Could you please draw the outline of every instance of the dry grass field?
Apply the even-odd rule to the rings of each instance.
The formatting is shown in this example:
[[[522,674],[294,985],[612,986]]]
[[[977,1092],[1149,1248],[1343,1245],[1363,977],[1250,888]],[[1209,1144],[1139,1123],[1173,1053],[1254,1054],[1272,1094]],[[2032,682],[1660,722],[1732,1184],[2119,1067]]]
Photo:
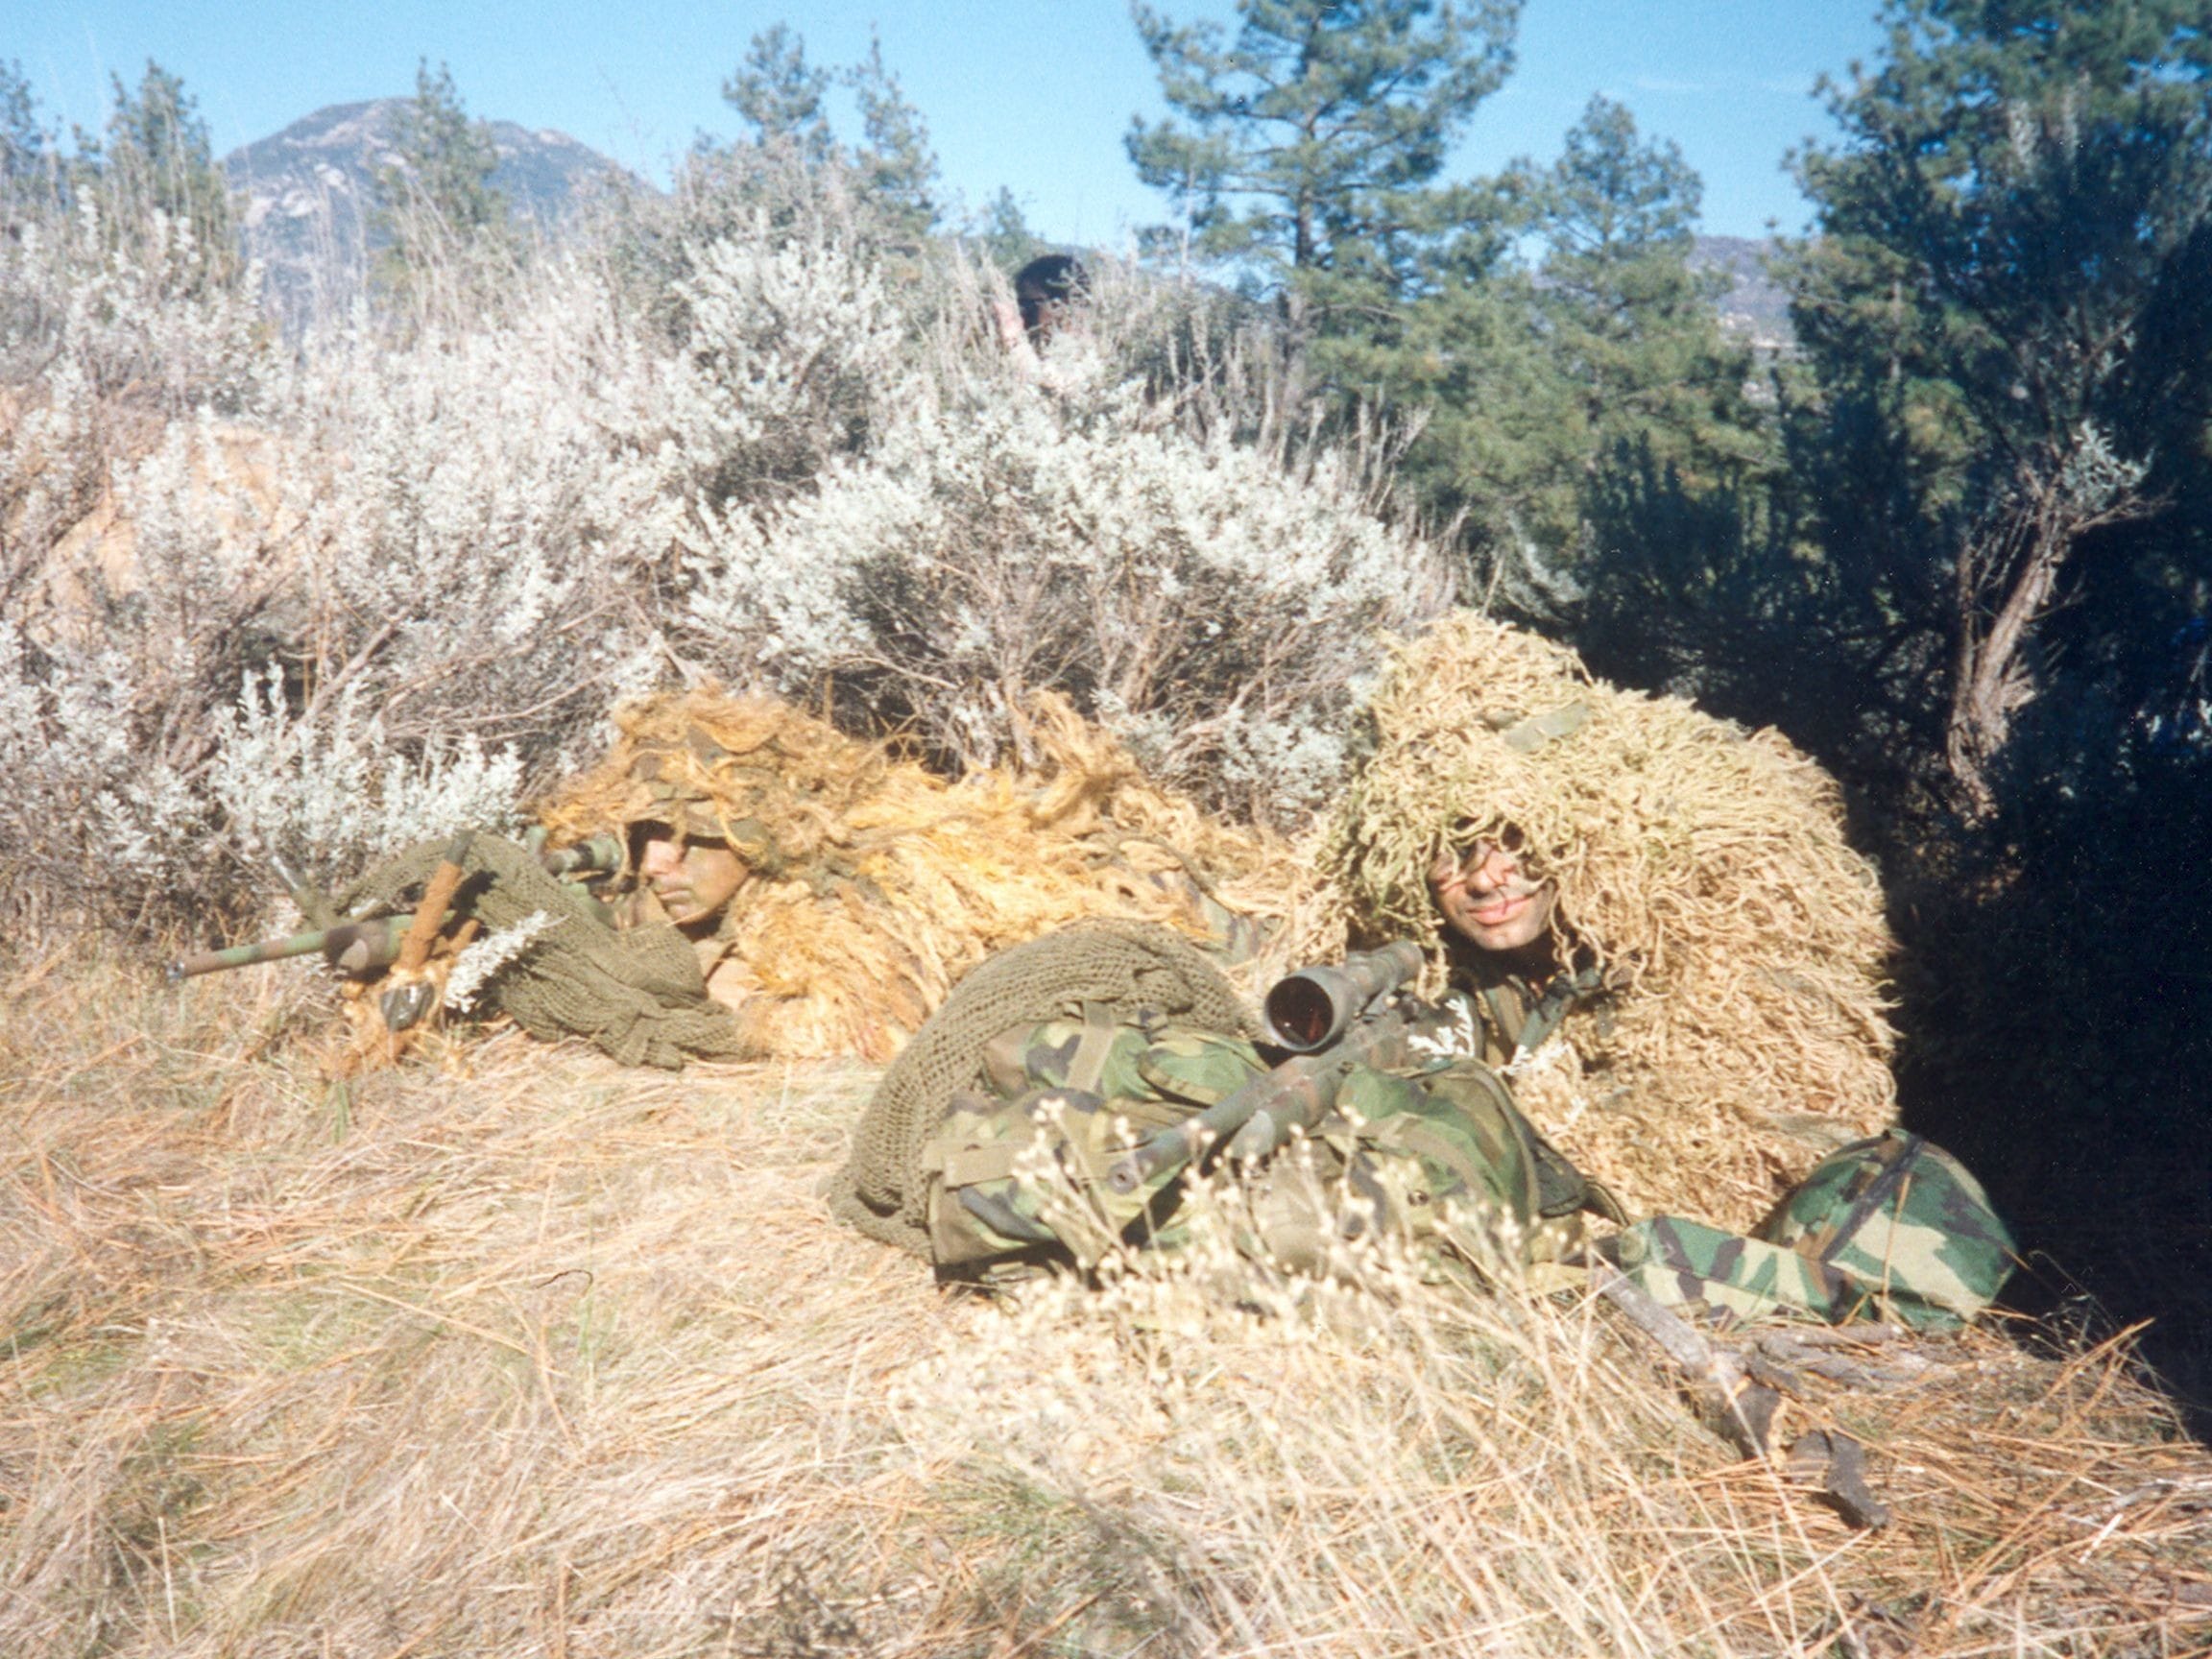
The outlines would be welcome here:
[[[490,1659],[493,1656],[1237,1654],[2177,1654],[2212,1651],[2212,1463],[2114,1347],[2055,1355],[2000,1333],[1867,1355],[1906,1379],[1881,1392],[1812,1383],[1791,1421],[1849,1427],[1894,1523],[1857,1532],[1779,1469],[1737,1460],[1603,1306],[1507,1294],[1479,1302],[1399,1277],[1361,1290],[1277,1283],[1222,1258],[1136,1269],[1100,1289],[1046,1286],[1004,1307],[940,1294],[923,1265],[839,1228],[817,1194],[875,1074],[860,1066],[699,1068],[679,1076],[621,1070],[585,1049],[473,1033],[339,1090],[322,1070],[327,1008],[307,972],[268,967],[171,990],[138,963],[43,959],[0,970],[0,1654]]]

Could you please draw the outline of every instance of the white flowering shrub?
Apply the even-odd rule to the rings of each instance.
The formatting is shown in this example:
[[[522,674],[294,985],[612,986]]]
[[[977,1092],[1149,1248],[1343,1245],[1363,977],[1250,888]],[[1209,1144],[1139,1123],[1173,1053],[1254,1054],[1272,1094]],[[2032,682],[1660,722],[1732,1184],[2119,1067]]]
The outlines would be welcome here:
[[[126,657],[114,650],[76,652],[44,650],[6,617],[0,617],[0,774],[9,784],[0,794],[0,868],[11,878],[12,898],[36,921],[74,922],[90,915],[127,916],[143,906],[156,885],[181,878],[203,850],[205,814],[195,811],[173,768],[145,754],[133,726],[139,687]]]
[[[0,818],[0,865],[57,896],[49,906],[156,923],[255,902],[263,854],[280,851],[319,874],[346,874],[381,851],[467,823],[505,822],[524,789],[527,763],[547,770],[596,746],[609,701],[651,682],[652,606],[628,591],[674,541],[683,473],[652,414],[671,366],[613,325],[587,273],[547,270],[535,304],[476,334],[392,349],[362,329],[312,341],[296,369],[261,377],[252,430],[218,421],[212,395],[178,417],[140,424],[131,457],[108,459],[95,376],[68,352],[0,419],[10,589],[25,600],[0,675],[25,787]]]
[[[329,706],[296,714],[287,709],[281,677],[274,668],[264,679],[244,682],[237,703],[220,717],[218,744],[206,776],[206,791],[241,854],[258,860],[278,855],[308,877],[333,886],[383,854],[465,825],[505,830],[514,828],[522,781],[521,763],[511,748],[489,750],[470,733],[405,756],[394,750],[377,721],[363,717],[357,692],[343,693]]]
[[[297,422],[321,465],[306,486],[306,584],[329,619],[310,667],[319,686],[359,694],[393,740],[418,746],[468,733],[513,743],[540,765],[590,747],[612,698],[641,684],[654,630],[650,590],[686,509],[680,490],[685,469],[659,414],[676,372],[608,310],[609,292],[589,271],[571,266],[544,274],[536,302],[466,336],[422,338],[397,350],[359,327],[325,343],[295,390]]]
[[[210,280],[210,265],[188,222],[153,211],[137,234],[116,237],[100,223],[104,207],[96,192],[86,192],[70,213],[30,214],[0,242],[0,375],[17,385],[66,361],[99,397],[119,397],[174,412],[204,403],[232,414],[252,406],[271,362],[266,326],[252,297],[259,274],[249,271],[230,282]]]
[[[1085,325],[1033,354],[1011,349],[993,318],[1005,282],[951,252],[861,237],[830,200],[817,212],[676,214],[647,260],[617,239],[535,258],[481,316],[415,315],[390,333],[365,309],[287,346],[247,305],[252,273],[226,276],[162,223],[101,248],[97,222],[49,216],[0,254],[0,762],[13,786],[0,805],[0,911],[164,927],[263,921],[272,854],[332,882],[399,846],[466,825],[507,826],[526,797],[603,746],[612,703],[677,678],[819,694],[858,727],[903,726],[954,768],[1022,753],[1024,704],[1052,687],[1122,734],[1157,774],[1215,803],[1283,819],[1324,798],[1342,761],[1338,733],[1383,631],[1414,622],[1447,589],[1435,552],[1370,513],[1373,471],[1321,452],[1295,460],[1268,412],[1280,403],[1231,301],[1103,270]]]
[[[156,214],[141,233],[104,247],[99,203],[88,194],[74,212],[28,212],[0,238],[0,601],[22,603],[46,576],[46,563],[60,540],[96,507],[115,468],[134,465],[158,439],[164,422],[197,408],[240,415],[257,405],[273,362],[262,322],[238,286],[211,283],[188,226]]]
[[[526,954],[541,936],[564,924],[541,910],[535,910],[510,927],[496,930],[464,948],[455,959],[444,992],[443,1004],[449,1013],[466,1014],[472,1011],[479,997],[502,970]]]
[[[1292,476],[1258,451],[1164,427],[1130,391],[1065,382],[1053,392],[1002,376],[974,383],[960,398],[919,405],[886,427],[863,457],[832,465],[813,495],[707,520],[691,542],[691,617],[709,661],[733,679],[796,691],[830,676],[878,720],[907,725],[961,765],[986,764],[1022,746],[1020,712],[1035,690],[1057,687],[1123,733],[1160,776],[1212,798],[1280,813],[1319,801],[1342,764],[1338,741],[1357,682],[1374,660],[1380,635],[1445,602],[1449,580],[1432,551],[1368,514],[1339,462],[1324,454]]]
[[[762,217],[746,236],[722,236],[693,252],[690,275],[678,282],[683,372],[666,386],[668,428],[701,498],[711,511],[807,483],[833,458],[860,451],[882,412],[912,395],[917,378],[907,317],[890,301],[881,273],[833,242],[777,235]]]
[[[187,221],[155,212],[142,236],[122,239],[85,278],[73,283],[67,301],[67,334],[72,353],[88,367],[100,391],[151,390],[168,410],[205,405],[235,414],[252,407],[271,362],[263,321],[253,298],[259,286],[258,271],[249,271],[233,283],[208,283],[207,263]],[[89,195],[79,208],[82,217],[94,222],[101,208]],[[97,222],[83,226],[85,246],[100,245]]]

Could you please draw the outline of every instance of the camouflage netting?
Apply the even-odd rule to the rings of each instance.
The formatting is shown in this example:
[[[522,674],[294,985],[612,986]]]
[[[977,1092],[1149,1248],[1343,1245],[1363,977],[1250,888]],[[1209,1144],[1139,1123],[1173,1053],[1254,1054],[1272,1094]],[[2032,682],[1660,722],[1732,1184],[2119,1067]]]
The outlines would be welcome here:
[[[1159,926],[1123,921],[1100,921],[1069,928],[1000,952],[972,972],[890,1067],[855,1128],[854,1151],[827,1189],[833,1214],[869,1236],[927,1258],[929,1250],[922,1148],[942,1122],[952,1093],[974,1082],[985,1044],[1009,1026],[1039,1022],[1083,1001],[1103,1005],[1121,1017],[1148,1008],[1200,1028],[1256,1036],[1257,1024],[1218,969],[1179,934]]]
[[[483,998],[487,1008],[507,1014],[531,1034],[548,1039],[572,1034],[592,1040],[623,1064],[677,1068],[689,1059],[736,1059],[744,1046],[731,1012],[709,999],[692,945],[673,927],[655,926],[615,932],[596,917],[581,892],[548,876],[534,855],[513,842],[478,833],[463,857],[463,906],[490,933],[516,927],[536,913],[552,923],[492,979]],[[407,910],[445,856],[447,842],[421,843],[380,864],[335,898],[341,912],[377,914]]]
[[[1569,650],[1464,612],[1403,650],[1372,705],[1375,745],[1326,829],[1321,858],[1358,934],[1412,937],[1446,955],[1425,874],[1439,853],[1516,827],[1531,871],[1558,882],[1560,921],[1622,989],[1607,1019],[1577,1013],[1515,1081],[1521,1103],[1576,1162],[1643,1212],[1679,1210],[1745,1229],[1830,1145],[1892,1122],[1895,1106],[1884,986],[1890,949],[1876,871],[1845,843],[1834,781],[1773,732],[1746,733],[1674,698],[1653,698],[1595,682]]]
[[[1279,842],[1210,822],[1189,804],[1150,786],[1123,749],[1046,694],[1032,708],[1028,735],[1046,762],[1033,776],[989,772],[953,784],[781,703],[698,691],[654,698],[617,712],[620,738],[604,763],[562,790],[541,809],[555,845],[642,821],[668,823],[736,848],[755,872],[729,908],[719,940],[730,957],[715,975],[715,994],[734,1002],[747,1052],[793,1059],[854,1054],[889,1060],[968,970],[994,952],[1079,920],[1106,915],[1160,923],[1196,940],[1217,939],[1230,914],[1279,924],[1302,883],[1292,853]]]

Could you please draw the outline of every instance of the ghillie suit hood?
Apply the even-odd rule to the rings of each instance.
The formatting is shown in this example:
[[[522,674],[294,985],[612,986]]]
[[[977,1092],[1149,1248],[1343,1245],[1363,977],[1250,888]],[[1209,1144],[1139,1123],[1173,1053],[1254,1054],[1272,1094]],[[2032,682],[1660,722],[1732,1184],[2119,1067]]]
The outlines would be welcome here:
[[[1438,854],[1518,830],[1525,868],[1558,884],[1556,923],[1579,965],[1596,966],[1615,989],[1520,1067],[1516,1093],[1540,1126],[1640,1211],[1685,1210],[1735,1228],[1750,1226],[1822,1150],[1892,1122],[1895,1104],[1884,988],[1891,947],[1875,869],[1846,843],[1835,781],[1773,731],[1747,733],[1677,698],[1647,696],[1596,682],[1570,650],[1463,612],[1402,650],[1369,708],[1368,751],[1324,833],[1321,865],[1338,885],[1353,935],[1415,937],[1437,960],[1476,966],[1473,948],[1443,931],[1425,878]]]
[[[1301,885],[1290,852],[1279,842],[1210,822],[1190,804],[1151,786],[1123,749],[1046,693],[1030,709],[1028,733],[1045,762],[1032,773],[985,772],[954,784],[781,702],[700,691],[651,698],[617,710],[618,739],[603,763],[558,792],[540,811],[555,845],[650,821],[728,843],[753,871],[720,924],[730,959],[715,986],[744,992],[736,1012],[749,1052],[765,1057],[892,1056],[966,972],[994,951],[1076,921],[1106,917],[1163,924],[1196,941],[1251,947]]]

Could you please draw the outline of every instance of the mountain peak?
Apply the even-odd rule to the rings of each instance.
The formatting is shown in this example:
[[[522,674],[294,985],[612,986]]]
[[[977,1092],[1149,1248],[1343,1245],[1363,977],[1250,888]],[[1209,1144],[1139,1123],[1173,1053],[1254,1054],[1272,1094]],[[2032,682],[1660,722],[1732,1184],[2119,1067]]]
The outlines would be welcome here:
[[[400,163],[397,140],[400,113],[412,100],[397,97],[328,105],[224,156],[220,165],[240,199],[247,254],[263,262],[270,288],[284,313],[295,321],[346,304],[363,280],[374,241],[369,225],[377,204],[377,170]],[[485,122],[498,158],[491,182],[505,195],[517,218],[555,228],[596,189],[639,182],[612,160],[554,129],[527,129],[510,120]]]

